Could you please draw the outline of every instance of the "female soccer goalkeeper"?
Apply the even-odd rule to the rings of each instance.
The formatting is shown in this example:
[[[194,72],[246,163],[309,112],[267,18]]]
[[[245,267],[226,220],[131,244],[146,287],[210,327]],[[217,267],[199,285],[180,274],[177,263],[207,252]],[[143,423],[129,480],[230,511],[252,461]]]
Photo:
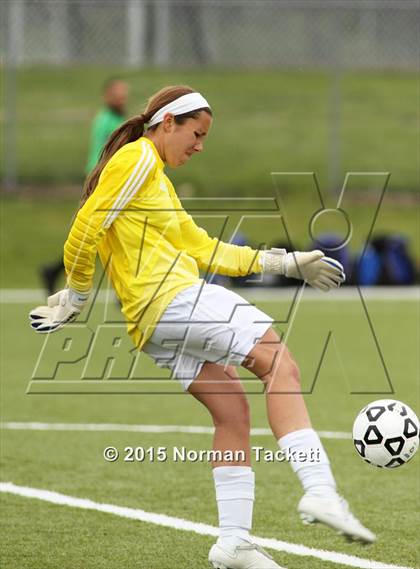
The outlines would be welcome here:
[[[267,553],[253,543],[250,534],[254,497],[254,474],[250,465],[250,424],[248,403],[235,367],[243,366],[259,377],[265,386],[268,420],[279,446],[295,451],[314,451],[319,459],[315,463],[310,452],[306,461],[291,464],[305,490],[298,509],[304,522],[321,521],[352,538],[370,542],[376,537],[351,514],[345,501],[338,495],[328,459],[317,434],[312,428],[303,397],[299,392],[299,371],[288,350],[271,326],[271,318],[230,290],[203,282],[199,277],[199,269],[234,276],[263,272],[281,274],[306,281],[311,286],[326,291],[338,286],[345,279],[342,267],[319,251],[287,253],[283,250],[258,251],[246,246],[235,246],[210,237],[183,208],[164,170],[165,165],[181,167],[196,153],[201,152],[212,122],[212,111],[204,97],[187,86],[166,87],[151,97],[144,113],[129,120],[116,130],[105,147],[98,165],[86,181],[83,204],[77,214],[64,248],[68,287],[48,298],[48,306],[35,309],[30,314],[32,328],[42,333],[55,331],[76,318],[87,301],[91,288],[97,251],[112,282],[128,324],[128,331],[137,347],[150,355],[158,365],[169,368],[185,389],[209,410],[215,426],[214,449],[226,457],[225,451],[243,451],[247,460],[235,462],[221,460],[212,464],[219,516],[220,537],[209,553],[210,565],[220,569],[266,569],[279,567]],[[166,340],[180,342],[179,350],[169,351]]]

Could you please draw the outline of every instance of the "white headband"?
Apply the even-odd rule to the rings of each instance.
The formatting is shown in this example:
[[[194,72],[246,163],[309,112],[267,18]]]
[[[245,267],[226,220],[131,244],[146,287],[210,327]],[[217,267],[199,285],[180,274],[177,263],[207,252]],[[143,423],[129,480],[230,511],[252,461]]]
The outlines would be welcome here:
[[[209,104],[201,94],[197,92],[193,92],[182,96],[169,103],[157,111],[148,122],[148,128],[163,121],[164,116],[166,113],[170,113],[176,116],[202,108],[206,107],[210,108]]]

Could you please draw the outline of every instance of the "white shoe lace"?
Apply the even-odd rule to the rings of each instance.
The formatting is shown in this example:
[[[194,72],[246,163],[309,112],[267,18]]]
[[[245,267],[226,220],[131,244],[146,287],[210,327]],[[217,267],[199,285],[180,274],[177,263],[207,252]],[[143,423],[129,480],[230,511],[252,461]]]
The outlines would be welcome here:
[[[342,507],[343,511],[347,514],[351,514],[349,506],[348,501],[343,498],[344,497],[339,496],[339,502]]]
[[[260,546],[256,544],[248,544],[250,545],[237,546],[236,550],[256,550],[265,556],[269,559],[274,561],[273,557],[265,550]]]
[[[339,500],[345,515],[349,521],[353,522],[359,526],[362,527],[362,526],[358,519],[353,515],[351,511],[348,503],[341,495]]]

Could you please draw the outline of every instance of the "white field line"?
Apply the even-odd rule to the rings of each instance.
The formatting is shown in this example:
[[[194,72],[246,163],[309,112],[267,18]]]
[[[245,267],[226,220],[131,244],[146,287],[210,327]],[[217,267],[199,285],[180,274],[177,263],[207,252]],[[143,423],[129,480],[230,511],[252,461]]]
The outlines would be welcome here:
[[[364,299],[375,301],[387,301],[391,300],[404,301],[420,301],[420,286],[394,287],[379,287],[360,287]],[[249,301],[259,302],[264,301],[291,301],[295,292],[294,288],[274,288],[250,287],[233,289],[244,298]],[[0,289],[0,304],[44,303],[46,299],[46,294],[44,290],[40,289]],[[322,293],[308,287],[305,288],[301,301],[312,300],[327,302],[342,301],[355,301],[360,302],[360,299],[357,287],[344,287],[329,294]],[[110,296],[107,290],[100,290],[95,302],[104,303],[109,302],[113,297],[113,292]]]
[[[217,537],[219,531],[216,527],[166,515],[147,512],[143,510],[95,502],[88,499],[74,497],[55,492],[29,487],[19,486],[9,482],[2,482],[0,486],[0,492],[12,494],[28,498],[32,498],[55,504],[112,514],[118,516],[174,529],[197,533],[201,535]],[[321,550],[274,539],[255,537],[254,541],[261,546],[281,552],[285,552],[296,555],[313,557],[346,566],[367,569],[412,569],[407,567],[392,565],[337,552]]]
[[[98,423],[57,423],[35,422],[2,422],[0,425],[0,429],[11,430],[58,431],[86,431],[119,432],[162,433],[208,434],[210,435],[214,433],[214,428],[202,426],[155,425],[118,424]],[[351,434],[346,432],[334,431],[319,431],[318,433],[321,438],[334,439],[351,439]],[[266,428],[253,428],[250,435],[259,436],[272,436],[271,430]]]

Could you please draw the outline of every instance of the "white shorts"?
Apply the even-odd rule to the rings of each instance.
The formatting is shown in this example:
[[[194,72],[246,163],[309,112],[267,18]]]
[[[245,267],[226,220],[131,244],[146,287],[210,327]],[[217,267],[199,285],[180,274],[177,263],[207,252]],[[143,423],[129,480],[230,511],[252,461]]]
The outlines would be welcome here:
[[[271,326],[273,319],[232,291],[218,285],[200,282],[180,292],[168,306],[150,338],[143,346],[143,351],[153,358],[157,366],[171,370],[171,377],[178,379],[186,392],[200,372],[203,365],[206,361],[225,366],[230,365],[239,366],[258,341]]]

